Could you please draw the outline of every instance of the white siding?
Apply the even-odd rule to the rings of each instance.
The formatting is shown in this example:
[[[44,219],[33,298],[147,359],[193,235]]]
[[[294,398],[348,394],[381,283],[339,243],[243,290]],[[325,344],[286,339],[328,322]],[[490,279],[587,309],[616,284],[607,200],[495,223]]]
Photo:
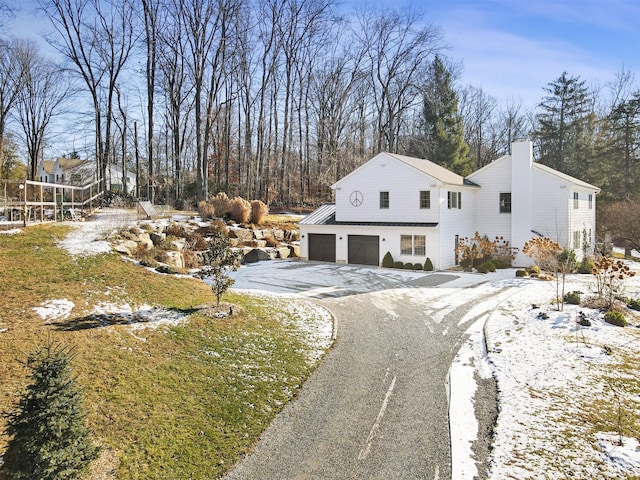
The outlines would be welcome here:
[[[462,209],[447,209],[447,191],[443,189],[440,198],[440,203],[442,211],[441,220],[438,227],[438,232],[440,243],[438,258],[434,263],[434,266],[437,262],[439,270],[449,268],[455,265],[455,236],[458,234],[460,238],[474,235],[476,228],[474,219],[476,212],[476,201],[477,189],[458,189],[452,188],[453,192],[457,190],[462,191]]]
[[[438,213],[434,206],[434,200],[439,182],[425,174],[385,154],[380,154],[360,168],[355,175],[347,176],[340,182],[335,191],[336,221],[381,222],[405,222],[434,223],[438,222]],[[420,191],[431,191],[431,209],[419,209]],[[382,191],[389,192],[389,208],[380,209],[380,195]],[[362,193],[362,204],[356,207],[351,204],[351,194],[356,191]]]
[[[493,162],[482,169],[472,174],[467,178],[482,187],[476,192],[475,201],[476,205],[475,212],[475,223],[477,231],[482,235],[486,235],[491,239],[501,236],[507,240],[511,241],[511,213],[500,213],[499,199],[501,193],[511,193],[511,157],[505,156]]]
[[[588,250],[593,252],[595,229],[595,192],[574,187],[571,193],[571,203],[569,211],[569,237],[571,241],[570,247],[575,249],[580,259],[582,256],[582,248],[583,236],[582,232],[586,231],[588,239]],[[573,194],[574,192],[578,193],[578,209],[574,209]],[[579,232],[579,244],[576,245],[573,240],[576,232]],[[592,207],[590,210],[588,198],[591,193],[592,197]]]
[[[572,192],[569,184],[562,179],[533,167],[533,220],[532,229],[544,236],[548,237],[563,246],[569,246],[571,241],[571,233],[569,229],[569,210],[572,206]]]

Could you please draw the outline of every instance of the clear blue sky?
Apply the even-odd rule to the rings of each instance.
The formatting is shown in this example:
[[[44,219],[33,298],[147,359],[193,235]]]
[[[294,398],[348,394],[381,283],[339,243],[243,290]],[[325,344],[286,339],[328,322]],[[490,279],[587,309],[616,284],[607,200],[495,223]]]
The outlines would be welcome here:
[[[424,10],[426,22],[442,27],[443,39],[450,48],[447,53],[454,60],[462,61],[464,69],[461,82],[482,88],[500,101],[513,98],[532,108],[544,95],[543,87],[566,71],[572,76],[578,76],[589,85],[598,85],[603,88],[624,68],[636,73],[636,80],[640,82],[640,0],[414,0],[403,5],[412,4]]]
[[[454,61],[462,62],[463,68],[461,83],[481,87],[501,103],[512,98],[528,107],[534,107],[544,95],[543,87],[560,76],[565,69],[571,76],[578,76],[590,85],[606,86],[623,67],[636,73],[637,80],[640,84],[640,0],[343,0],[343,9],[347,10],[353,5],[387,8],[417,8],[423,12],[425,22],[441,28],[444,42],[448,47],[446,54]],[[17,18],[5,23],[5,28],[17,36],[31,35],[37,37],[44,28],[49,28],[47,21],[33,13],[36,0],[9,0],[10,4],[21,7]]]

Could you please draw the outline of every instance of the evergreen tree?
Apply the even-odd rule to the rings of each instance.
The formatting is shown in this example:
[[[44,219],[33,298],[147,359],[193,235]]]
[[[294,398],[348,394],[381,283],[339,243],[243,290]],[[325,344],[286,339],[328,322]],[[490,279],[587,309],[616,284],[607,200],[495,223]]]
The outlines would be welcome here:
[[[429,160],[464,176],[472,172],[472,161],[467,157],[468,147],[464,140],[462,116],[458,113],[458,101],[457,94],[452,85],[451,73],[440,57],[436,56],[429,68],[429,77],[425,89],[423,100],[422,129],[425,135],[426,155]]]
[[[0,478],[22,480],[33,479],[46,480],[77,479],[88,467],[90,462],[98,456],[98,449],[90,439],[90,433],[84,424],[86,415],[81,405],[81,392],[72,373],[70,362],[74,356],[70,348],[49,343],[36,352],[29,355],[25,364],[31,371],[31,383],[18,403],[17,412],[9,413],[6,433],[10,438],[0,472]]]
[[[549,83],[545,90],[548,94],[539,105],[543,111],[537,115],[538,127],[533,135],[538,142],[540,162],[562,172],[579,177],[584,177],[583,173],[588,169],[586,163],[591,159],[585,157],[593,140],[589,134],[592,117],[591,112],[591,100],[584,82],[577,77],[571,77],[564,71],[561,76],[553,82]]]
[[[608,132],[611,137],[610,146],[610,158],[615,159],[615,167],[611,173],[617,181],[611,187],[617,186],[618,198],[628,199],[638,192],[637,178],[638,178],[638,166],[640,162],[640,92],[635,92],[629,99],[622,101],[615,105],[608,117]]]
[[[228,276],[228,270],[236,271],[240,263],[240,255],[231,249],[229,240],[226,234],[219,229],[210,240],[208,250],[203,253],[203,265],[197,275],[211,285],[212,290],[216,298],[216,306],[219,306],[221,296],[235,281]]]

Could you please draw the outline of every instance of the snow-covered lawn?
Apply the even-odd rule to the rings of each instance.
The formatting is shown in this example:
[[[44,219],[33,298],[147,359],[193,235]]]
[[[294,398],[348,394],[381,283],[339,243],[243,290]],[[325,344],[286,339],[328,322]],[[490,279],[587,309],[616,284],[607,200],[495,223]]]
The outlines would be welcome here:
[[[490,466],[490,479],[589,478],[637,478],[640,474],[640,449],[638,438],[629,436],[640,410],[640,389],[636,360],[640,344],[639,317],[631,318],[632,326],[621,328],[606,324],[600,312],[568,304],[561,313],[550,302],[555,295],[555,283],[532,279],[520,280],[517,288],[508,290],[497,300],[492,313],[469,329],[471,336],[459,353],[451,371],[453,397],[451,411],[454,479],[472,479],[477,472],[472,458],[471,443],[476,437],[478,427],[473,420],[474,371],[484,378],[492,376],[497,380],[499,410]],[[593,279],[588,275],[574,275],[567,278],[566,291],[580,291],[587,295],[593,291]],[[640,298],[640,277],[626,280],[626,296]],[[577,324],[578,312],[583,312],[593,325],[586,327]],[[482,333],[486,336],[486,352]]]

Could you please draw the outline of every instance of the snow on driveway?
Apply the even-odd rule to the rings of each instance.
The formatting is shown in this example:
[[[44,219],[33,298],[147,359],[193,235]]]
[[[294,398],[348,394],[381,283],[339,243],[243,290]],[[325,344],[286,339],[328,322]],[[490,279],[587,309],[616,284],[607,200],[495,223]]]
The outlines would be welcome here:
[[[498,480],[509,478],[527,479],[550,478],[620,478],[625,475],[640,475],[640,451],[637,439],[623,436],[621,446],[613,424],[606,432],[592,433],[575,425],[581,406],[594,400],[594,395],[605,395],[604,377],[614,372],[621,355],[607,355],[601,345],[608,344],[620,353],[635,354],[640,343],[640,331],[635,327],[621,328],[605,324],[599,313],[567,304],[563,312],[557,312],[550,302],[555,295],[555,283],[532,279],[516,279],[512,269],[484,275],[455,272],[453,279],[432,288],[419,288],[409,285],[434,274],[389,269],[282,261],[270,261],[243,267],[234,274],[237,288],[296,293],[301,296],[321,298],[331,296],[395,288],[424,306],[424,314],[432,317],[445,314],[470,298],[473,286],[479,299],[482,292],[507,287],[514,287],[478,303],[460,322],[466,322],[486,311],[492,312],[476,321],[468,330],[469,337],[460,350],[450,372],[451,392],[450,415],[453,480],[472,480],[478,473],[471,446],[477,438],[478,428],[474,410],[475,376],[497,378],[499,393],[499,414],[494,436],[488,478]],[[590,292],[593,281],[590,275],[569,276],[567,291],[576,290]],[[640,299],[640,276],[629,280],[626,295]],[[575,321],[579,310],[586,312],[593,321],[593,327],[580,327]],[[637,392],[619,392],[637,409],[640,398]],[[546,321],[537,317],[542,310],[550,317]],[[490,352],[484,348],[485,333]],[[532,304],[541,306],[532,310]]]

